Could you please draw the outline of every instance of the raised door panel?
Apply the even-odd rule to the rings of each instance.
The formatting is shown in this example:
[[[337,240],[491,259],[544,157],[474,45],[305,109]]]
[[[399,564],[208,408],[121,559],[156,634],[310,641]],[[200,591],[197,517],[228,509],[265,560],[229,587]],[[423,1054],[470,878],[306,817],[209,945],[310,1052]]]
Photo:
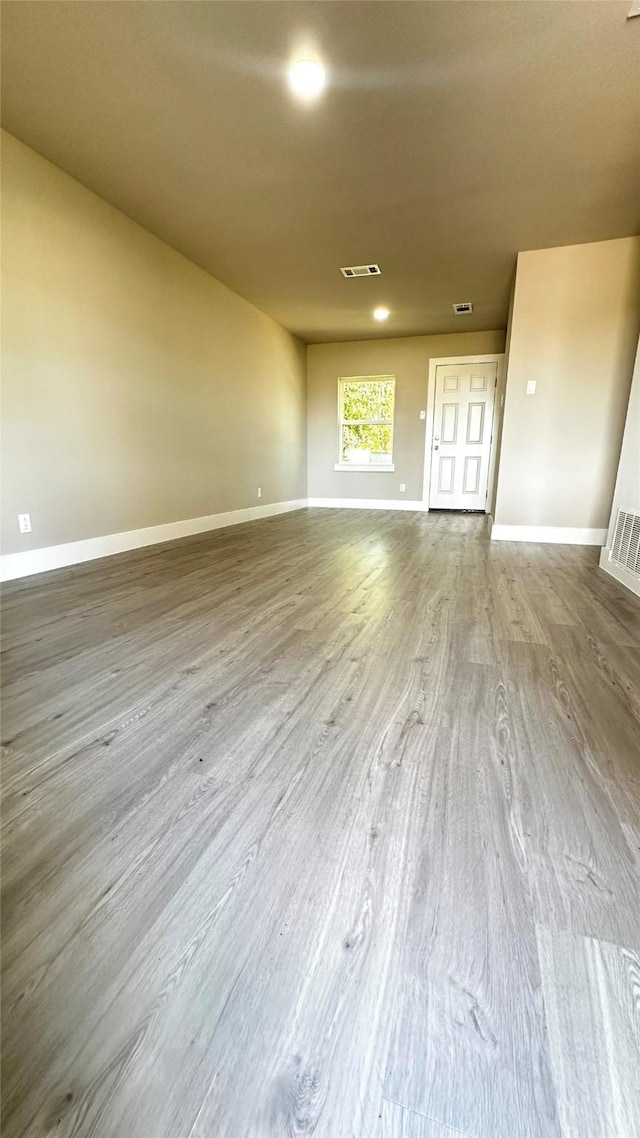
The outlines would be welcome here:
[[[466,443],[469,445],[482,444],[484,436],[485,410],[485,402],[473,402],[468,405],[467,414],[467,422]]]
[[[455,482],[455,471],[456,461],[454,457],[441,455],[439,459],[437,484],[439,493],[445,495],[452,495],[454,490]]]
[[[455,445],[457,441],[458,423],[458,404],[447,403],[442,406],[441,425],[441,430],[440,443],[446,445]]]
[[[480,483],[481,465],[482,461],[480,456],[466,456],[464,460],[464,467],[462,485],[462,490],[463,494],[470,494],[477,495],[480,489]]]

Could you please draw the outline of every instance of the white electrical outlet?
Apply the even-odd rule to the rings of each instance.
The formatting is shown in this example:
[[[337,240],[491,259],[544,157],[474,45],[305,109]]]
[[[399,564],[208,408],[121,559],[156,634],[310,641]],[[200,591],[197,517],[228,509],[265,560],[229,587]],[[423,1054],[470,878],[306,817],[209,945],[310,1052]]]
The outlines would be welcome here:
[[[261,499],[262,491],[261,487],[258,487],[257,490],[257,497]]]
[[[400,492],[405,492],[406,490],[406,485],[405,483],[401,483],[400,486]]]
[[[536,380],[529,380],[526,384],[526,395],[535,395],[536,391]]]
[[[425,410],[421,410],[419,414],[420,421],[421,420],[425,420],[426,416],[426,412]]]
[[[31,532],[32,529],[30,515],[29,513],[18,514],[18,519],[19,529],[20,533],[25,534]]]

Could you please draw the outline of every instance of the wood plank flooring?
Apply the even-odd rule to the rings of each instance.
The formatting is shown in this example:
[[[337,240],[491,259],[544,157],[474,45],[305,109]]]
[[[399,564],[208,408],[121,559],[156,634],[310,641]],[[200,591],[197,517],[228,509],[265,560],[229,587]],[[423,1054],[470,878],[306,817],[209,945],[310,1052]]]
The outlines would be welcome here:
[[[484,517],[310,509],[76,567],[5,586],[3,608],[3,1138],[10,1138],[457,1138],[640,1138],[640,603],[598,569],[596,549],[489,543]]]

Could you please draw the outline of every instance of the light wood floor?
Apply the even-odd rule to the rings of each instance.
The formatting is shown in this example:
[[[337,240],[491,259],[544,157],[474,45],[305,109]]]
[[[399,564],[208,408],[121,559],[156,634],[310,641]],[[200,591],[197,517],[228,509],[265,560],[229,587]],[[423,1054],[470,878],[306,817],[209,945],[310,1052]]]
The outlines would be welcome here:
[[[630,1138],[640,1136],[640,604],[597,569],[595,549],[489,543],[482,517],[311,510],[96,562],[6,587],[4,602],[4,1137],[55,1135],[59,1138],[433,1138]]]

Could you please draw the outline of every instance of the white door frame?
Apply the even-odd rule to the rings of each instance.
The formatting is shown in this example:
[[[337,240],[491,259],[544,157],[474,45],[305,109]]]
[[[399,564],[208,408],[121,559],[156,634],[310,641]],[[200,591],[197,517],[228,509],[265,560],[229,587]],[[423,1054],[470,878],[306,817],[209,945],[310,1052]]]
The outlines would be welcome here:
[[[429,511],[430,476],[434,426],[436,371],[437,367],[443,365],[478,363],[497,363],[497,377],[488,478],[488,492],[485,512],[490,515],[494,495],[496,472],[496,443],[501,434],[505,379],[505,354],[501,353],[431,358],[429,367],[425,423],[423,489],[422,499],[425,511]]]

